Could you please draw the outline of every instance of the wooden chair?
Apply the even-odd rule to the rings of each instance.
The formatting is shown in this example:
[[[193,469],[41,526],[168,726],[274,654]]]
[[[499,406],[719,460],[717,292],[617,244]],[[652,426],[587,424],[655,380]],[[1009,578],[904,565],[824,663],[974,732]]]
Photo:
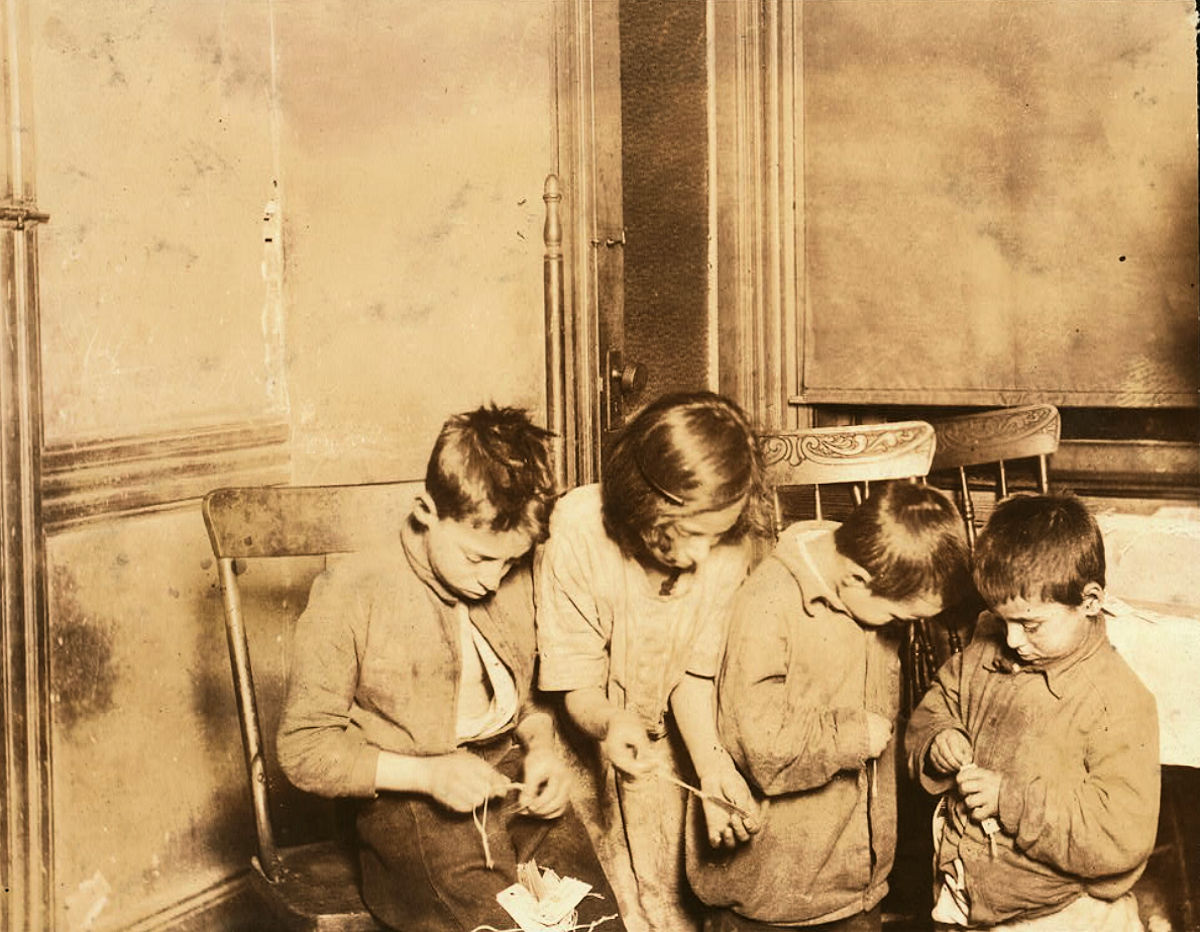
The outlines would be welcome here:
[[[932,422],[937,436],[936,451],[929,472],[957,469],[959,498],[969,543],[973,550],[977,532],[976,512],[972,498],[967,468],[988,465],[994,466],[994,486],[996,501],[1009,494],[1006,461],[1036,458],[1036,488],[1042,492],[1048,491],[1048,457],[1058,449],[1061,427],[1058,409],[1050,404],[1034,404],[968,414]]]
[[[218,566],[230,658],[256,827],[257,855],[251,858],[251,880],[257,892],[286,929],[343,932],[379,929],[360,898],[356,857],[341,841],[331,840],[285,847],[277,844],[272,825],[267,768],[238,577],[244,559],[313,556],[396,545],[399,530],[422,483],[404,482],[372,485],[342,486],[228,488],[212,491],[203,499],[203,515]]]
[[[760,434],[760,447],[773,500],[776,536],[783,531],[786,524],[780,489],[804,485],[812,488],[814,516],[820,520],[824,514],[821,486],[849,487],[853,505],[860,503],[870,493],[870,482],[924,478],[935,455],[936,438],[931,424],[923,421],[902,421],[878,424],[816,428],[795,431]],[[907,641],[904,653],[905,709],[911,709],[928,688],[939,662],[929,622],[921,621],[907,627]]]
[[[785,525],[780,489],[789,486],[811,486],[813,491],[815,517],[823,518],[821,485],[849,485],[855,503],[860,503],[869,492],[870,482],[924,477],[928,471],[935,451],[935,435],[932,427],[925,421],[903,421],[890,423],[820,428],[759,434],[767,479],[773,498],[776,535],[781,533]]]
[[[760,445],[774,502],[776,534],[786,525],[781,490],[804,485],[812,489],[812,512],[816,518],[852,507],[870,494],[870,483],[892,480],[920,479],[927,474],[935,453],[936,440],[932,425],[923,421],[906,421],[881,424],[820,428],[760,435]],[[884,907],[884,928],[889,929],[921,928],[932,904],[925,901],[927,864],[932,856],[928,827],[932,810],[928,795],[919,789],[902,782],[897,814],[905,831],[899,841],[908,847],[898,854],[897,870],[907,869],[914,875],[896,884]],[[903,682],[902,711],[906,714],[918,701],[936,673],[938,662],[930,622],[922,621],[907,626],[902,655]],[[822,502],[821,487],[826,488],[828,502]]]

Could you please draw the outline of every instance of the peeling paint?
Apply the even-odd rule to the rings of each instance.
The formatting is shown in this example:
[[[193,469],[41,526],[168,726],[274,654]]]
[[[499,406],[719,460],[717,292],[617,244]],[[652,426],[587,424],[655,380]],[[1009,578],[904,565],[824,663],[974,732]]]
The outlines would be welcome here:
[[[285,347],[283,290],[284,260],[282,219],[278,199],[267,200],[263,214],[263,249],[262,276],[265,288],[262,315],[262,326],[264,350],[264,364],[267,375],[268,396],[285,409],[288,403],[284,361]]]
[[[90,878],[80,883],[75,892],[66,897],[66,913],[70,932],[92,929],[96,921],[107,905],[111,887],[104,875],[98,869]]]

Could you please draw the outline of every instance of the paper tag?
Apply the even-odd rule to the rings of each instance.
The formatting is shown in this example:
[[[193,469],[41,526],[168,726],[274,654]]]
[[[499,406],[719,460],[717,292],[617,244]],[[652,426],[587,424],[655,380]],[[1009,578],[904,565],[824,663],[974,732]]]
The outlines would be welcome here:
[[[591,889],[591,885],[575,878],[560,878],[552,871],[547,870],[544,876],[538,876],[545,894],[539,899],[522,883],[515,883],[498,893],[496,899],[501,906],[525,932],[566,932],[573,927],[573,911]]]
[[[566,932],[570,927],[566,920],[554,925],[548,925],[540,921],[538,911],[538,902],[526,888],[517,882],[497,894],[496,899],[499,904],[524,932]]]
[[[575,908],[591,889],[590,885],[576,878],[566,877],[559,880],[538,903],[537,919],[548,926],[554,926],[569,918]]]

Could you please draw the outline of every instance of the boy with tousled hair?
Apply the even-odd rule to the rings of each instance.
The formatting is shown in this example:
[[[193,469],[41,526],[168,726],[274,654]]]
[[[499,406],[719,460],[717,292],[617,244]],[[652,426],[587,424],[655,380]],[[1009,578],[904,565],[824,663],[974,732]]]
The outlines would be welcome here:
[[[721,739],[763,803],[760,831],[747,845],[732,851],[709,851],[688,837],[688,872],[694,891],[715,910],[705,928],[715,931],[803,926],[841,932],[881,929],[880,904],[894,859],[896,828],[895,754],[892,735],[901,697],[899,646],[903,622],[935,616],[967,588],[967,548],[961,519],[951,500],[929,486],[900,482],[879,487],[840,524],[824,521],[797,522],[782,533],[773,552],[746,581],[734,601],[730,634],[718,686],[718,720]]]
[[[981,615],[971,644],[946,664],[913,715],[905,737],[909,770],[930,793],[943,794],[935,823],[934,919],[942,929],[960,927],[1057,932],[1135,932],[1142,929],[1131,887],[1143,871],[1155,840],[1159,794],[1158,722],[1154,698],[1108,642],[1102,610],[1105,581],[1105,548],[1096,522],[1079,499],[1065,495],[1019,495],[999,503],[979,538],[975,557],[974,582],[990,610]]]
[[[448,418],[429,458],[425,485],[390,551],[342,556],[314,582],[307,607],[297,623],[288,688],[277,740],[280,766],[295,786],[327,797],[358,797],[357,828],[364,902],[379,921],[394,929],[456,932],[511,924],[495,895],[517,881],[517,862],[530,859],[591,884],[603,898],[587,898],[578,906],[581,919],[613,914],[613,897],[581,825],[569,808],[569,772],[555,751],[552,719],[531,702],[536,648],[529,553],[545,535],[555,493],[546,431],[534,425],[523,411],[493,405]],[[508,805],[497,803],[511,792],[516,796]]]

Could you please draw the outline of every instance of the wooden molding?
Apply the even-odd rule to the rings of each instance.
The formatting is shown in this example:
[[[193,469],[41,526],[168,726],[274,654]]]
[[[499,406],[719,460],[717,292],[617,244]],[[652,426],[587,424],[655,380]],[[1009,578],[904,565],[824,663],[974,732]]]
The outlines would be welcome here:
[[[788,403],[796,406],[822,404],[866,405],[1013,406],[1038,403],[1046,403],[1066,407],[1118,407],[1141,408],[1168,407],[1197,407],[1197,394],[1177,392],[1147,392],[1143,393],[1060,390],[1025,390],[1009,388],[926,388],[848,389],[811,386],[789,397]]]
[[[0,679],[0,702],[5,740],[0,752],[0,870],[5,878],[6,897],[0,908],[0,924],[12,929],[48,928],[52,893],[53,851],[49,678],[46,608],[41,581],[44,573],[44,546],[37,490],[40,467],[38,445],[41,417],[39,314],[37,292],[37,223],[0,235],[0,382],[0,510],[4,517],[4,533],[0,551],[0,653],[4,658],[4,674]]]
[[[712,4],[709,25],[712,65],[710,78],[714,125],[710,170],[710,197],[714,199],[716,255],[715,276],[719,356],[719,389],[737,399],[761,428],[775,430],[804,426],[810,420],[788,402],[799,389],[798,337],[803,306],[804,231],[800,212],[803,201],[803,113],[796,101],[802,96],[800,31],[803,5],[770,0],[761,4]]]
[[[193,503],[215,487],[233,485],[267,485],[287,482],[290,478],[290,425],[280,417],[173,432],[53,445],[42,452],[41,503],[43,526],[50,532],[98,520],[145,513]]]
[[[620,339],[610,323],[623,316],[623,250],[604,247],[604,242],[622,238],[620,125],[620,63],[617,5],[593,0],[566,0],[553,4],[555,28],[555,122],[557,129],[556,173],[561,200],[558,213],[562,275],[561,350],[564,467],[567,487],[594,481],[599,473],[602,395],[607,388],[598,363],[601,340]]]

